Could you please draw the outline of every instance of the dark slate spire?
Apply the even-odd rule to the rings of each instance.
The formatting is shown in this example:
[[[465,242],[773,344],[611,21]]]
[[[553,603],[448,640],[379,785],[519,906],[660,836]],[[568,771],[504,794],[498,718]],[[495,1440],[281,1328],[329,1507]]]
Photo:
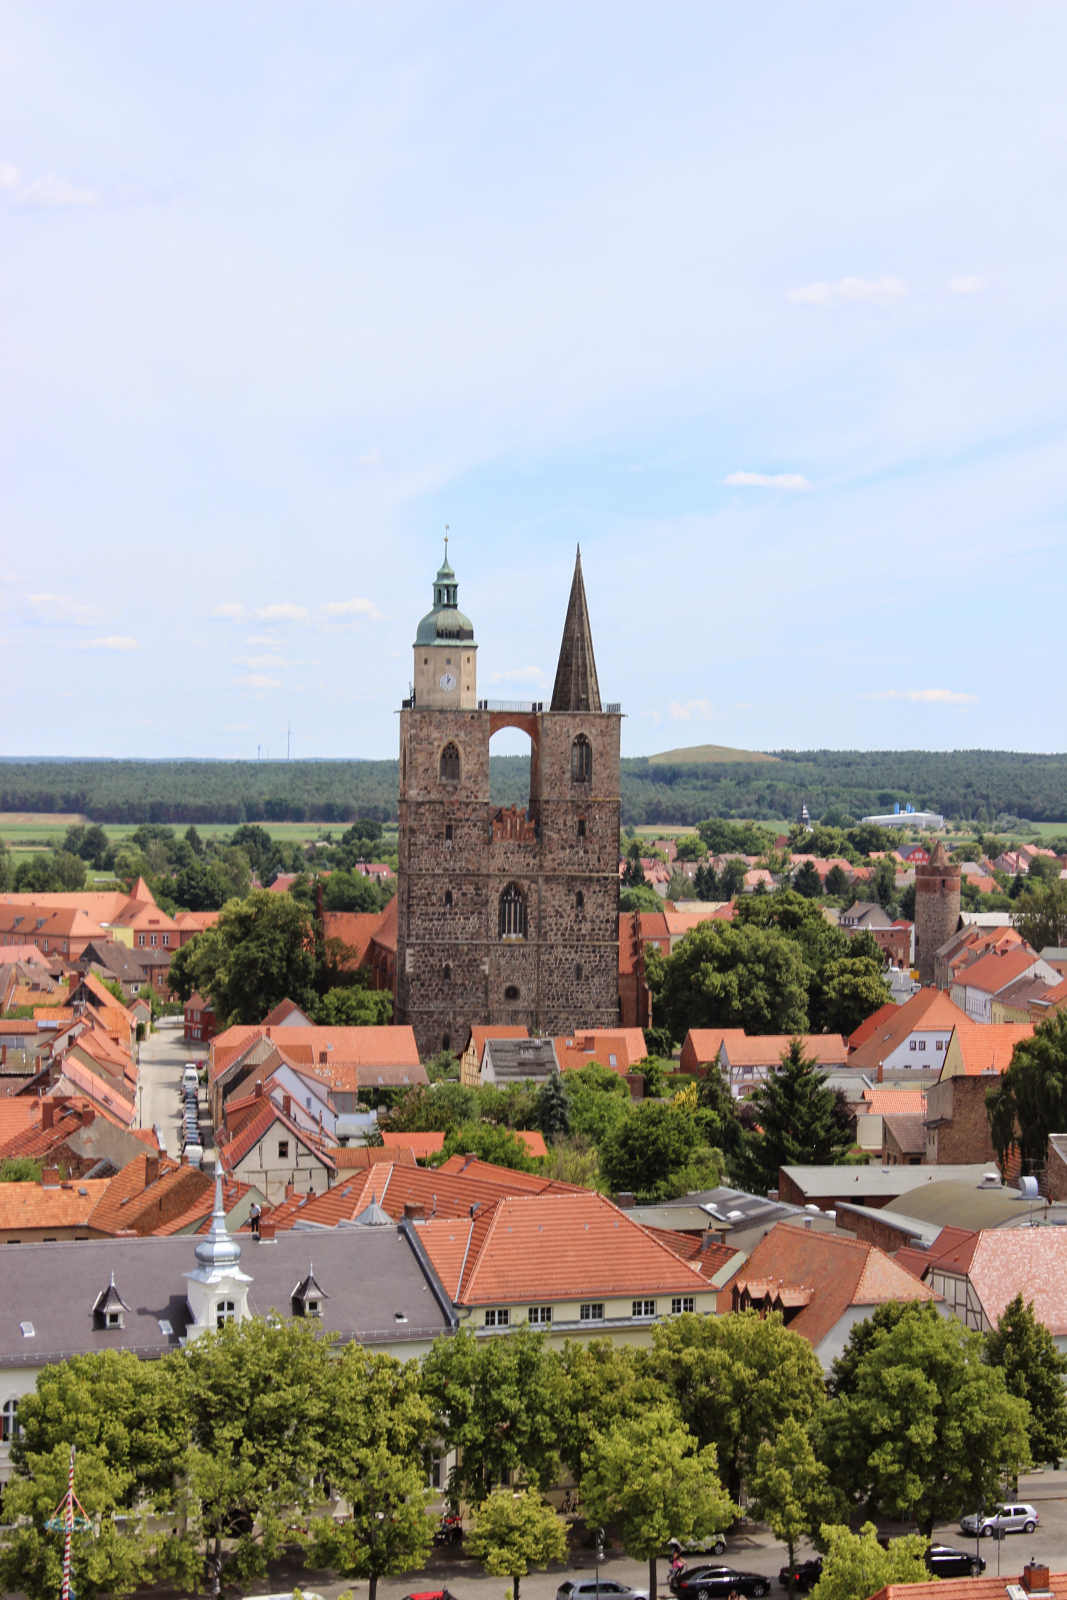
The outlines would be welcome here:
[[[580,545],[577,554],[550,709],[555,711],[602,711],[581,563]]]

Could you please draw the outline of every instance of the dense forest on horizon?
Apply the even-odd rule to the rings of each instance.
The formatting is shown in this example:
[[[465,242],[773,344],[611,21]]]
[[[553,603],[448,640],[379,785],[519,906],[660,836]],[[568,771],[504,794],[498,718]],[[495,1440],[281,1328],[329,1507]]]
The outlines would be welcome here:
[[[974,820],[988,827],[1004,816],[1042,822],[1067,821],[1067,754],[1032,754],[997,751],[811,751],[776,751],[777,761],[666,765],[642,757],[623,759],[621,778],[622,820],[628,826],[662,823],[693,824],[707,817],[774,819],[795,817],[806,804],[813,819],[840,812],[853,817],[892,809],[894,802],[942,812],[949,820]],[[0,812],[79,813],[96,822],[232,823],[270,821],[347,822],[359,817],[386,822],[397,815],[397,762],[393,760],[280,761],[19,759],[0,758]],[[492,795],[500,804],[524,804],[528,793],[529,758],[507,755],[490,759]]]

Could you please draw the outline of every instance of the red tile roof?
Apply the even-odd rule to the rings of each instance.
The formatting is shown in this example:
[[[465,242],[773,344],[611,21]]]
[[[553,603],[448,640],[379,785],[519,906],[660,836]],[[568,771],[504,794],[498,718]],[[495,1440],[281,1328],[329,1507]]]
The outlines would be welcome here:
[[[276,1029],[258,1025],[239,1025],[226,1029],[212,1041],[210,1077],[214,1082],[230,1064],[257,1043],[267,1038],[290,1065],[308,1070],[316,1077],[327,1078],[326,1068],[331,1060],[346,1063],[372,1073],[392,1068],[400,1071],[407,1069],[411,1083],[426,1083],[425,1071],[420,1065],[412,1027],[405,1025],[386,1025],[359,1027],[302,1026],[288,1024]]]
[[[1002,1577],[984,1576],[976,1578],[943,1578],[910,1584],[896,1583],[881,1587],[870,1600],[1010,1600],[1011,1591],[1018,1585],[1021,1592],[1027,1593],[1023,1579],[1017,1568],[1009,1566],[1009,1557],[1005,1556],[1004,1565],[1009,1569]],[[1051,1600],[1067,1600],[1067,1573],[1050,1573],[1049,1592]]]
[[[279,1124],[299,1143],[332,1170],[336,1170],[332,1156],[327,1149],[283,1113],[273,1100],[265,1096],[260,1102],[260,1110],[242,1126],[241,1130],[219,1149],[219,1157],[224,1167],[232,1173],[240,1162]]]
[[[935,988],[929,987],[920,990],[901,1006],[892,1008],[885,1017],[849,1056],[848,1066],[876,1067],[914,1032],[947,1032],[958,1023],[968,1021],[966,1014],[950,1000],[948,996]]]
[[[440,1151],[443,1147],[445,1136],[444,1131],[407,1132],[392,1132],[384,1131],[381,1135],[386,1152],[409,1149],[416,1160],[421,1160]]]
[[[109,1183],[108,1179],[80,1179],[60,1185],[45,1186],[30,1182],[0,1182],[0,1230],[22,1229],[61,1228],[87,1225],[91,1212]]]
[[[1020,1042],[1033,1036],[1034,1023],[984,1024],[967,1021],[957,1024],[954,1034],[962,1062],[964,1075],[978,1075],[984,1073],[1003,1073],[1010,1065],[1015,1046]],[[951,1040],[945,1057],[952,1048]]]
[[[877,1029],[895,1016],[899,1008],[894,1002],[887,1002],[863,1021],[850,1035],[848,1041],[850,1048],[855,1050],[870,1037]]]
[[[1023,975],[1038,957],[1027,945],[1010,950],[1002,951],[994,950],[983,956],[956,974],[956,981],[967,987],[984,993],[995,994]]]
[[[975,1237],[968,1266],[964,1264],[965,1249],[938,1259],[937,1267],[966,1273],[991,1326],[996,1323],[1015,1294],[1021,1293],[1025,1302],[1032,1302],[1035,1315],[1056,1338],[1067,1334],[1067,1237],[1062,1229],[1051,1227],[983,1229]]]

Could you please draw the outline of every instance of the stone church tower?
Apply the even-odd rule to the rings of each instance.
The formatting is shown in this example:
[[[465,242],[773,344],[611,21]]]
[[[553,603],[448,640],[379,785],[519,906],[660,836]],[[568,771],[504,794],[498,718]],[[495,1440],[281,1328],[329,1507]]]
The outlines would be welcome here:
[[[934,959],[937,949],[949,939],[959,925],[961,898],[961,870],[958,864],[950,862],[942,840],[938,840],[927,863],[916,865],[915,925],[916,959],[920,982],[927,986],[934,982]]]
[[[458,607],[458,585],[446,556],[433,585],[433,608],[417,626],[412,693],[400,710],[399,852],[396,1021],[412,1025],[422,1056],[446,1047],[462,1049],[472,1023],[522,1023],[533,1033],[564,1034],[580,1028],[618,1025],[618,898],[620,706],[601,704],[580,556],[576,560],[551,705],[498,703],[477,699],[475,630]],[[530,797],[526,809],[495,807],[490,801],[489,742],[504,727],[518,727],[531,738]]]

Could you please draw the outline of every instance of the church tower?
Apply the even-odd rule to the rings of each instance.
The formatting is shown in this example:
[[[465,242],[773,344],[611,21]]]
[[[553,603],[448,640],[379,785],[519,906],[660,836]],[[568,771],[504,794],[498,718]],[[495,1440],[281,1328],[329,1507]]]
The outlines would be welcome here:
[[[434,608],[417,627],[413,692],[400,711],[400,744],[397,1020],[413,1026],[421,1055],[462,1046],[472,1023],[524,1024],[532,1033],[566,1034],[581,1028],[618,1025],[618,886],[620,706],[601,702],[580,555],[576,559],[550,707],[477,700],[474,629],[457,607],[457,584],[447,556],[434,583]],[[490,801],[489,742],[504,727],[520,727],[531,739],[530,797],[526,809],[495,807]]]

